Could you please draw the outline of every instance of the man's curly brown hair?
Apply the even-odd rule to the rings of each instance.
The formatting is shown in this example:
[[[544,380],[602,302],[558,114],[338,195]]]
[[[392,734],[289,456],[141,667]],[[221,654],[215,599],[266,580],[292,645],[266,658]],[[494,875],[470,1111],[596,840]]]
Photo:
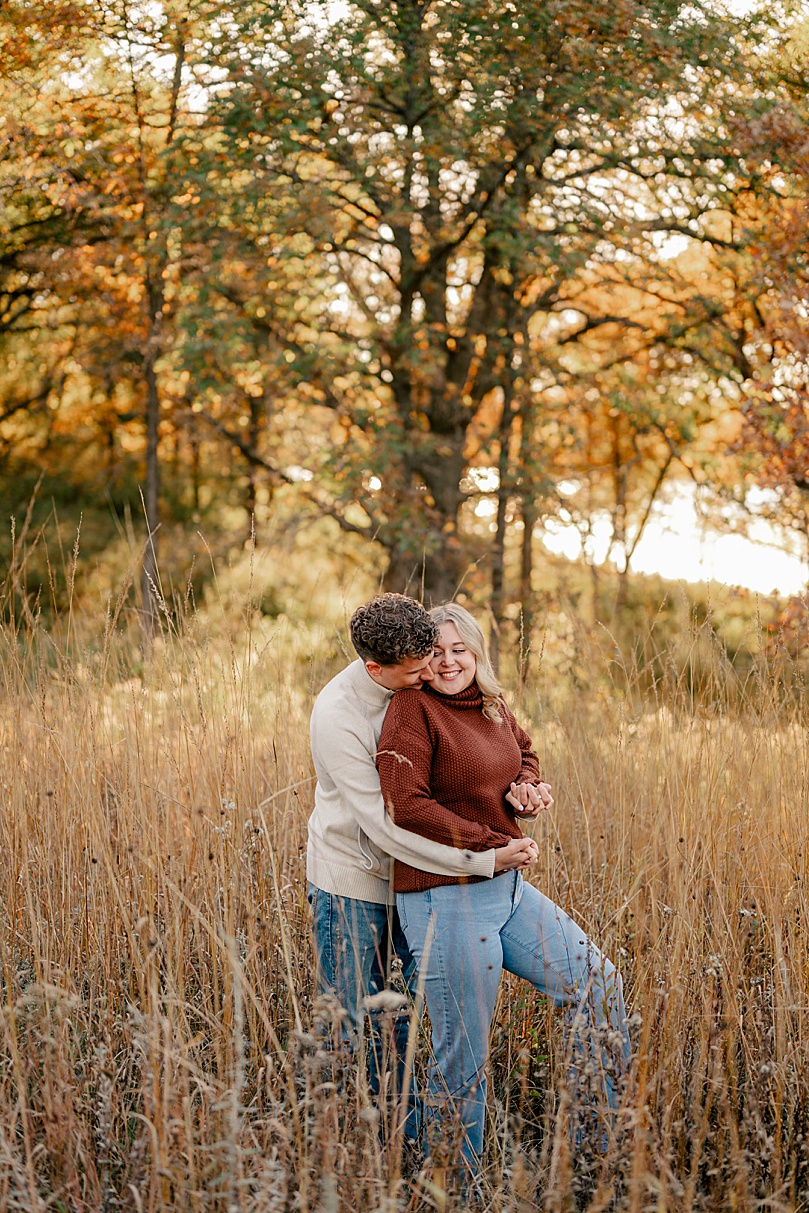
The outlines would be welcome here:
[[[433,648],[437,639],[437,628],[426,609],[414,599],[396,593],[383,593],[375,597],[356,610],[350,620],[351,640],[359,656],[365,661],[370,660],[384,666],[394,666],[408,659],[425,657]]]

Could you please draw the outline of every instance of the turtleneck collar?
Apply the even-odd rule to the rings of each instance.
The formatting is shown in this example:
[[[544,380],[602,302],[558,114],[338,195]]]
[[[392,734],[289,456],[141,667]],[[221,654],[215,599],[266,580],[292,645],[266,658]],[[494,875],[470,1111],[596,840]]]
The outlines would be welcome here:
[[[373,679],[361,658],[348,667],[351,672],[353,685],[360,696],[367,702],[377,707],[387,706],[393,696],[394,692],[382,686]]]
[[[437,691],[429,684],[424,687],[425,692],[448,705],[461,709],[480,707],[483,703],[483,696],[475,680],[467,688],[455,694],[446,695]]]

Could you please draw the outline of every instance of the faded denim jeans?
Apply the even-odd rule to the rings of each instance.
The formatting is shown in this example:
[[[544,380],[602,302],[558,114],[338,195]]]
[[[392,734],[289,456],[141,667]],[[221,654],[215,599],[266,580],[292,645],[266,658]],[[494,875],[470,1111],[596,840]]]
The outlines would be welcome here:
[[[430,1070],[430,1096],[426,1113],[428,1127],[438,1128],[448,1118],[456,1118],[462,1130],[461,1157],[467,1174],[475,1176],[483,1149],[489,1036],[502,969],[527,979],[557,1007],[565,1007],[569,1062],[568,1083],[574,1110],[574,1132],[580,1140],[593,1131],[603,1139],[606,1132],[603,1115],[599,1118],[598,1109],[614,1109],[617,1103],[616,1080],[628,1066],[629,1046],[621,978],[611,963],[566,913],[516,873],[504,874],[484,883],[442,886],[423,892],[397,894],[400,922],[420,971],[432,1028],[433,1061]]]
[[[375,1097],[380,1094],[385,1069],[395,1072],[397,1097],[401,1096],[403,1082],[415,969],[415,964],[400,926],[396,906],[374,903],[327,893],[310,883],[308,895],[313,914],[313,928],[316,956],[316,981],[318,994],[333,996],[337,1002],[336,1014],[343,1020],[331,1042],[334,1047],[346,1046],[354,1053],[364,1044],[368,1052],[370,1088]],[[418,1119],[414,1077],[410,1072],[404,1135],[409,1141],[418,1137]],[[384,1007],[367,1007],[366,1000],[392,988],[393,984],[407,996],[398,1010],[386,1011]],[[393,1014],[392,1042],[385,1040],[379,1029],[381,1019]],[[395,1052],[395,1067],[387,1053],[391,1043]]]

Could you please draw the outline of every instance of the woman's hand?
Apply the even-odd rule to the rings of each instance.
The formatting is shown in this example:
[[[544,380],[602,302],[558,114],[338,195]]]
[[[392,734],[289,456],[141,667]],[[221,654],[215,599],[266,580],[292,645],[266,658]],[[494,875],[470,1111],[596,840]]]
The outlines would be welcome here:
[[[506,801],[512,806],[517,816],[522,817],[534,817],[539,811],[549,809],[554,802],[550,783],[542,782],[536,785],[525,783],[519,784],[512,782],[509,790],[505,796]]]
[[[531,837],[521,837],[511,840],[505,847],[495,849],[495,874],[508,871],[525,869],[534,863],[538,857],[538,848],[536,843]]]

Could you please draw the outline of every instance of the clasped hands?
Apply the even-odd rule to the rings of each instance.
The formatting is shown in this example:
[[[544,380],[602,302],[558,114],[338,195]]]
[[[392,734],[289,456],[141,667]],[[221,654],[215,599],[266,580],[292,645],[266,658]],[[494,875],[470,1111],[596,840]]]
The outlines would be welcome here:
[[[518,783],[512,782],[509,790],[505,795],[505,799],[514,809],[518,817],[533,817],[541,810],[550,808],[554,802],[550,784],[542,782],[536,785],[525,783]]]
[[[505,796],[506,801],[513,807],[517,817],[534,817],[540,810],[549,808],[554,803],[550,784],[542,782],[537,785],[512,782]],[[525,836],[513,840],[504,847],[495,850],[495,873],[516,870],[522,870],[533,864],[538,859],[538,846],[532,838]]]

